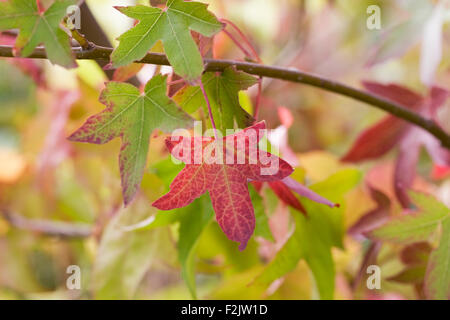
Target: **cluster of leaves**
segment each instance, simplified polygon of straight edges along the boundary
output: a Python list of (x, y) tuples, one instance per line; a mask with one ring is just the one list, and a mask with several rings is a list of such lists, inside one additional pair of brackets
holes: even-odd
[[(403, 262), (407, 267), (397, 275), (393, 276), (390, 280), (409, 283), (423, 283), (426, 296), (431, 299), (440, 299), (444, 300), (450, 298), (450, 271), (448, 267), (450, 263), (450, 210), (444, 205), (430, 196), (418, 193), (411, 193), (412, 200), (420, 209), (416, 212), (402, 215), (394, 218), (384, 225), (371, 232), (371, 236), (376, 239), (396, 243), (410, 245), (403, 249), (401, 256)], [(433, 240), (438, 243), (434, 249), (428, 243)]]
[[(326, 300), (334, 297), (336, 269), (333, 259), (333, 248), (343, 249), (344, 217), (348, 193), (356, 187), (361, 179), (360, 170), (345, 168), (334, 172), (308, 188), (299, 183), (305, 179), (298, 171), (288, 178), (294, 170), (289, 163), (276, 157), (279, 167), (271, 176), (260, 174), (266, 165), (260, 161), (250, 164), (249, 159), (253, 154), (273, 155), (260, 149), (257, 141), (250, 141), (246, 135), (247, 130), (263, 130), (267, 124), (255, 120), (250, 109), (243, 109), (238, 93), (258, 83), (257, 78), (231, 68), (219, 73), (205, 72), (199, 38), (215, 36), (224, 26), (203, 4), (194, 1), (168, 0), (163, 8), (142, 5), (115, 8), (125, 15), (138, 21), (136, 25), (118, 38), (120, 42), (111, 55), (110, 68), (119, 68), (114, 81), (106, 83), (99, 100), (107, 108), (90, 118), (68, 138), (73, 141), (103, 144), (117, 138), (121, 139), (119, 165), (124, 206), (131, 205), (145, 176), (150, 138), (157, 129), (167, 134), (179, 128), (192, 128), (195, 119), (205, 120), (221, 132), (237, 127), (245, 129), (220, 141), (216, 138), (200, 137), (185, 139), (176, 136), (166, 139), (166, 146), (171, 155), (187, 163), (183, 168), (172, 163), (169, 157), (152, 168), (165, 183), (166, 194), (152, 203), (153, 208), (166, 210), (137, 223), (123, 226), (136, 220), (121, 214), (115, 216), (104, 231), (95, 273), (108, 274), (95, 284), (98, 297), (113, 298), (118, 294), (109, 288), (115, 284), (116, 268), (127, 271), (139, 265), (127, 280), (120, 295), (131, 298), (152, 260), (151, 253), (156, 237), (165, 237), (159, 227), (179, 224), (177, 253), (183, 276), (192, 295), (196, 297), (196, 251), (202, 236), (218, 236), (211, 229), (214, 218), (228, 239), (239, 242), (241, 251), (249, 244), (249, 255), (253, 254), (251, 238), (253, 234), (260, 240), (281, 244), (269, 263), (253, 272), (249, 278), (254, 286), (267, 287), (288, 275), (303, 259), (311, 270), (319, 297)], [(394, 186), (398, 200), (405, 209), (417, 204), (421, 211), (389, 218), (389, 200), (380, 192), (369, 187), (377, 207), (371, 211), (349, 232), (368, 237), (374, 242), (381, 241), (407, 244), (402, 253), (405, 269), (389, 280), (422, 285), (428, 298), (447, 299), (450, 291), (449, 254), (450, 219), (449, 209), (432, 198), (419, 194), (408, 195), (407, 191), (412, 185), (421, 145), (426, 147), (437, 168), (447, 168), (450, 164), (450, 153), (441, 147), (432, 136), (391, 115), (363, 132), (342, 160), (349, 162), (358, 162), (380, 157), (399, 145), (399, 154), (394, 175)], [(14, 45), (14, 55), (28, 57), (38, 45), (43, 45), (51, 62), (69, 68), (76, 67), (68, 36), (62, 24), (68, 6), (76, 1), (57, 0), (45, 11), (38, 1), (13, 0), (0, 2), (0, 30), (20, 29)], [(385, 97), (435, 120), (439, 109), (450, 95), (447, 90), (433, 85), (426, 97), (399, 85), (364, 82), (364, 87), (371, 92)], [(142, 67), (134, 63), (141, 59), (160, 41), (175, 74), (186, 84), (172, 95), (165, 75), (155, 74), (141, 89), (123, 82)], [(272, 195), (290, 207), (291, 229), (280, 242), (270, 225), (267, 205)], [(194, 147), (199, 142), (202, 150), (220, 145), (221, 155), (244, 153), (245, 164), (211, 164), (209, 157), (198, 163), (179, 154), (195, 155)], [(60, 117), (66, 117), (74, 97), (67, 94), (63, 110)], [(385, 49), (381, 48), (374, 63), (382, 62)], [(231, 256), (241, 254), (231, 246)], [(272, 191), (262, 187), (262, 182), (267, 182)], [(238, 265), (245, 262), (226, 257)], [(136, 257), (128, 262), (127, 254)], [(281, 150), (286, 156), (290, 150)]]
[(25, 0), (14, 0), (0, 3), (0, 29), (4, 30), (11, 29), (19, 29), (20, 31), (15, 42), (14, 50), (17, 55), (24, 57), (29, 56), (38, 45), (44, 44), (48, 58), (53, 63), (69, 68), (77, 67), (72, 53), (68, 34), (59, 26), (66, 15), (67, 7), (76, 3), (76, 1), (70, 0), (59, 0), (54, 2), (44, 13), (38, 5), (38, 2)]

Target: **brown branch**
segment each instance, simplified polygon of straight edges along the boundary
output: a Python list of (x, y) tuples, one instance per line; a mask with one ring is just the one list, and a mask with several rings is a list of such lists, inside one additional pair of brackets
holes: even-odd
[[(385, 111), (393, 115), (418, 126), (429, 132), (438, 139), (445, 148), (450, 149), (450, 137), (440, 126), (430, 119), (427, 119), (416, 113), (394, 102), (374, 94), (348, 86), (344, 84), (309, 73), (304, 72), (291, 68), (284, 68), (253, 63), (230, 60), (208, 59), (204, 59), (205, 65), (205, 71), (222, 71), (228, 67), (233, 66), (238, 70), (254, 75), (301, 83), (309, 85), (349, 97)], [(95, 46), (90, 50), (84, 50), (81, 48), (73, 48), (73, 52), (77, 59), (89, 59), (99, 61), (109, 61), (113, 49), (99, 46)], [(164, 54), (154, 53), (148, 53), (143, 59), (137, 62), (141, 63), (161, 65), (171, 65)], [(28, 58), (47, 59), (46, 53), (44, 48), (38, 46)], [(12, 46), (0, 46), (0, 57), (13, 57)]]
[[(83, 22), (79, 31), (82, 34), (91, 42), (101, 46), (110, 47), (111, 44), (107, 36), (100, 26), (92, 12), (86, 2), (83, 1), (83, 3), (79, 4), (80, 8), (81, 15), (80, 20)], [(136, 86), (139, 86), (140, 84), (139, 80), (134, 76), (126, 81)], [(105, 70), (105, 73), (109, 80), (113, 79), (114, 70)], [(109, 61), (100, 60), (96, 60), (98, 65), (103, 68)]]

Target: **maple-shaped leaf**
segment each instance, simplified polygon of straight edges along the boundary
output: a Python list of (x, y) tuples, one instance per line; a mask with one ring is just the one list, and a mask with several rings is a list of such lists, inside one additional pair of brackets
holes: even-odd
[[(202, 77), (202, 82), (211, 105), (212, 112), (217, 128), (223, 132), (227, 129), (233, 129), (236, 123), (239, 128), (249, 127), (254, 121), (253, 117), (240, 106), (238, 96), (239, 91), (247, 89), (257, 83), (257, 79), (243, 72), (238, 71), (231, 67), (229, 67), (219, 74), (211, 72), (205, 73)], [(206, 101), (199, 86), (185, 86), (176, 93), (173, 98), (180, 106), (184, 110), (189, 113), (195, 112), (199, 107), (203, 107), (205, 114), (208, 114)]]
[(48, 59), (53, 63), (69, 68), (76, 67), (76, 63), (72, 54), (68, 35), (60, 28), (60, 24), (66, 13), (68, 6), (72, 5), (76, 2), (72, 0), (57, 0), (44, 12), (40, 11), (36, 1), (26, 0), (12, 0), (4, 2), (0, 2), (0, 29), (6, 30), (11, 29), (21, 29), (16, 40), (14, 49), (16, 54), (25, 57), (29, 56), (38, 45), (43, 44), (45, 48)]
[(166, 140), (166, 144), (172, 155), (187, 164), (183, 170), (179, 173), (171, 184), (169, 192), (154, 202), (152, 205), (162, 210), (168, 210), (183, 207), (189, 204), (208, 190), (216, 216), (216, 219), (223, 231), (230, 240), (240, 242), (239, 250), (243, 250), (254, 231), (255, 225), (255, 216), (249, 193), (248, 186), (248, 181), (273, 181), (282, 179), (291, 174), (294, 170), (287, 162), (265, 151), (259, 149), (258, 142), (265, 133), (265, 122), (260, 122), (237, 133), (218, 140), (205, 137), (181, 137), (173, 136)]
[[(385, 154), (398, 144), (408, 128), (408, 123), (394, 116), (389, 115), (385, 117), (380, 121), (371, 127), (362, 132), (351, 148), (342, 158), (343, 161), (348, 161), (355, 162), (367, 160), (379, 157)], [(364, 80), (363, 85), (370, 92), (382, 96), (413, 110), (417, 110), (423, 102), (422, 96), (404, 87), (394, 84), (383, 84)]]
[(306, 215), (306, 210), (304, 207), (291, 190), (286, 184), (280, 181), (275, 181), (273, 182), (269, 182), (269, 186), (282, 202), (296, 209)]
[(153, 130), (159, 129), (165, 132), (170, 132), (178, 128), (192, 126), (193, 120), (166, 96), (166, 76), (156, 75), (146, 85), (142, 95), (137, 88), (127, 83), (109, 82), (101, 93), (100, 101), (108, 107), (98, 114), (92, 116), (75, 132), (70, 136), (68, 140), (101, 144), (105, 143), (116, 137), (121, 137), (122, 143), (119, 159), (123, 196), (125, 205), (129, 203), (137, 192), (144, 172), (149, 145), (150, 136)]
[[(342, 161), (358, 162), (380, 157), (398, 145), (399, 152), (394, 175), (394, 185), (397, 198), (404, 208), (409, 207), (411, 202), (406, 191), (412, 184), (415, 174), (415, 170), (419, 157), (420, 148), (424, 146), (430, 155), (434, 164), (443, 167), (450, 167), (450, 152), (441, 146), (438, 140), (423, 129), (415, 127), (401, 119), (389, 115), (371, 127), (362, 132), (348, 152), (342, 157)], [(394, 84), (385, 84), (366, 81), (362, 83), (369, 92), (386, 98), (402, 105), (438, 122), (436, 114), (450, 96), (450, 91), (436, 86), (432, 87), (426, 96), (422, 96), (404, 87)]]
[(334, 208), (322, 205), (311, 199), (304, 199), (303, 203), (309, 216), (293, 213), (292, 217), (295, 223), (295, 229), (271, 262), (266, 267), (263, 271), (254, 281), (258, 284), (268, 285), (293, 270), (301, 259), (305, 260), (309, 266), (314, 276), (319, 294), (322, 299), (333, 299), (335, 276), (335, 269), (332, 254), (332, 247), (342, 248), (343, 228), (343, 216), (345, 205), (344, 195), (358, 184), (362, 174), (357, 170), (353, 169), (343, 169), (325, 180), (310, 186), (312, 192), (317, 192), (332, 200), (343, 204), (343, 206)]
[(410, 283), (422, 286), (425, 278), (427, 265), (432, 247), (426, 242), (417, 242), (412, 244), (405, 247), (400, 253), (400, 259), (405, 266), (404, 269), (395, 275), (386, 279), (392, 281), (402, 283)]
[(120, 12), (140, 22), (136, 26), (119, 37), (120, 45), (112, 52), (111, 61), (114, 68), (142, 59), (158, 40), (162, 40), (166, 55), (175, 72), (189, 81), (199, 78), (203, 70), (203, 61), (199, 50), (189, 30), (195, 31), (205, 36), (211, 36), (221, 30), (222, 25), (213, 14), (208, 11), (206, 4), (195, 2), (187, 2), (180, 0), (168, 0), (164, 9), (140, 5), (129, 7), (116, 7)]
[(443, 220), (448, 219), (450, 213), (450, 209), (432, 197), (426, 194), (411, 192), (410, 195), (414, 200), (414, 202), (421, 210), (413, 213), (405, 214), (395, 217), (382, 226), (370, 232), (371, 237), (381, 240), (407, 244), (422, 241), (427, 241), (431, 235), (435, 233), (439, 225)]
[(450, 299), (450, 225), (450, 215), (442, 222), (441, 229), (442, 227), (440, 238), (439, 245), (430, 255), (425, 278), (425, 291), (428, 299), (433, 299), (446, 300)]

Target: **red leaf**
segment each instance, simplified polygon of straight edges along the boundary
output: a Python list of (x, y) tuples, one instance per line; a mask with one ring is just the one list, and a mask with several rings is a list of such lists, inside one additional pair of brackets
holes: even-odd
[(297, 193), (301, 196), (303, 196), (309, 199), (318, 203), (324, 204), (332, 208), (335, 207), (339, 207), (340, 205), (332, 202), (316, 193), (307, 187), (298, 182), (290, 177), (286, 177), (288, 178), (284, 178), (282, 182), (289, 188), (293, 191)]
[[(380, 157), (392, 149), (400, 140), (404, 134), (408, 124), (402, 120), (392, 116), (387, 116), (378, 123), (362, 132), (352, 147), (342, 159), (344, 161), (356, 162)], [(394, 84), (384, 84), (368, 81), (363, 81), (363, 86), (370, 92), (412, 109), (418, 109), (424, 105), (424, 99), (420, 95), (402, 86)]]
[(306, 215), (306, 210), (301, 203), (296, 197), (293, 193), (283, 182), (279, 181), (275, 181), (271, 182), (268, 183), (270, 187), (282, 202), (296, 209)]
[(368, 91), (372, 93), (388, 99), (409, 108), (415, 109), (422, 105), (423, 101), (422, 96), (416, 93), (405, 87), (399, 85), (393, 84), (383, 84), (375, 82), (369, 81), (363, 81), (362, 84)]
[(433, 179), (437, 179), (435, 180), (441, 179), (445, 179), (445, 178), (450, 176), (450, 167), (437, 165), (434, 165), (433, 168), (431, 175)]
[(209, 192), (218, 223), (229, 239), (240, 243), (239, 250), (244, 249), (254, 230), (255, 224), (254, 210), (251, 202), (247, 184), (249, 180), (260, 181), (275, 181), (285, 178), (293, 172), (293, 168), (285, 161), (271, 154), (259, 149), (258, 142), (264, 134), (265, 128), (265, 122), (260, 122), (233, 135), (227, 136), (220, 140), (203, 137), (185, 137), (173, 136), (166, 140), (166, 144), (173, 156), (186, 163), (185, 167), (175, 178), (171, 185), (168, 193), (155, 201), (152, 205), (162, 210), (168, 210), (186, 206), (205, 192)]
[(359, 136), (349, 151), (342, 157), (342, 161), (356, 162), (376, 158), (382, 156), (393, 148), (400, 140), (404, 134), (407, 127), (407, 123), (399, 119), (392, 116), (388, 116), (373, 126), (363, 131)]
[(253, 181), (251, 182), (255, 189), (258, 193), (262, 190), (263, 184), (262, 182), (258, 181)]
[(74, 141), (98, 144), (104, 144), (115, 138), (121, 137), (122, 142), (119, 157), (119, 163), (123, 197), (125, 206), (131, 202), (138, 191), (145, 171), (150, 140), (152, 132), (156, 129), (166, 132), (171, 132), (178, 128), (192, 126), (192, 119), (185, 113), (171, 100), (166, 95), (166, 76), (156, 75), (147, 82), (142, 93), (134, 85), (113, 81), (106, 83), (105, 88), (101, 93), (100, 100), (106, 107), (103, 111), (88, 118), (85, 123), (67, 139)]

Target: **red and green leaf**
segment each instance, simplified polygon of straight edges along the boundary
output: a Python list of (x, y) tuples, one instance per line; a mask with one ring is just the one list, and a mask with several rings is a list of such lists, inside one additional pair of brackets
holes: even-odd
[[(171, 184), (169, 193), (155, 201), (152, 205), (162, 210), (168, 210), (183, 207), (187, 205), (207, 191), (209, 192), (218, 223), (229, 239), (240, 243), (239, 249), (243, 250), (254, 231), (255, 225), (255, 216), (247, 185), (249, 180), (262, 181), (274, 181), (282, 179), (292, 173), (293, 169), (287, 162), (267, 152), (260, 150), (257, 143), (262, 137), (265, 126), (265, 122), (260, 122), (235, 134), (223, 138), (223, 144), (212, 138), (196, 137), (192, 138), (174, 137), (166, 140), (166, 144), (172, 155), (187, 163), (185, 167), (177, 176)], [(236, 156), (244, 153), (244, 160), (242, 164), (236, 161)], [(234, 160), (229, 164), (226, 158), (231, 154)], [(270, 164), (262, 161), (263, 156), (267, 160), (270, 156)], [(253, 140), (249, 135), (257, 134)], [(272, 167), (272, 163), (277, 163), (276, 168)], [(200, 157), (198, 150), (200, 144)], [(207, 150), (214, 150), (212, 153)]]
[(24, 0), (12, 0), (0, 3), (0, 30), (20, 29), (14, 48), (17, 55), (24, 57), (29, 56), (38, 45), (43, 44), (45, 48), (48, 59), (53, 63), (69, 68), (76, 67), (76, 63), (72, 54), (68, 35), (61, 29), (60, 24), (66, 14), (67, 7), (74, 4), (77, 1), (69, 0), (56, 0), (45, 12), (41, 12), (36, 1)]
[(180, 0), (168, 0), (164, 9), (140, 5), (131, 7), (115, 7), (121, 12), (129, 17), (140, 21), (137, 25), (119, 37), (120, 44), (111, 55), (111, 60), (113, 67), (117, 67), (127, 65), (144, 57), (158, 40), (162, 40), (165, 53), (175, 72), (187, 80), (192, 81), (200, 77), (203, 70), (203, 61), (199, 50), (189, 30), (195, 31), (205, 36), (212, 36), (222, 29), (222, 25), (213, 14), (208, 11), (206, 4), (193, 1), (188, 2)]
[(170, 132), (181, 127), (190, 127), (193, 123), (192, 119), (185, 113), (172, 101), (166, 95), (166, 77), (158, 75), (151, 79), (146, 85), (142, 95), (137, 88), (127, 83), (109, 82), (101, 93), (100, 101), (108, 107), (100, 113), (90, 117), (79, 129), (70, 136), (68, 140), (100, 144), (104, 144), (117, 137), (122, 138), (122, 144), (119, 159), (123, 196), (125, 205), (129, 204), (135, 195), (140, 185), (146, 164), (150, 137), (153, 130), (159, 129), (165, 132)]
[(439, 224), (444, 220), (448, 218), (450, 211), (447, 207), (430, 196), (424, 194), (411, 192), (410, 195), (416, 205), (418, 205), (421, 210), (417, 212), (401, 215), (393, 218), (384, 225), (372, 232), (371, 235), (377, 239), (381, 240), (407, 244), (422, 241), (427, 241), (436, 231)]
[(450, 218), (448, 215), (441, 225), (441, 233), (439, 245), (430, 255), (425, 278), (425, 291), (428, 298), (433, 299), (446, 300), (450, 299), (450, 225)]
[[(210, 72), (205, 73), (202, 77), (202, 81), (211, 106), (212, 112), (217, 128), (224, 132), (228, 129), (234, 129), (236, 123), (238, 128), (244, 128), (250, 126), (254, 121), (253, 117), (240, 106), (238, 95), (239, 91), (247, 89), (257, 83), (257, 79), (243, 72), (238, 71), (231, 67), (229, 67), (219, 74)], [(206, 101), (199, 86), (185, 86), (176, 93), (173, 97), (174, 101), (178, 103), (183, 110), (190, 114), (202, 107), (205, 114), (208, 114)]]

